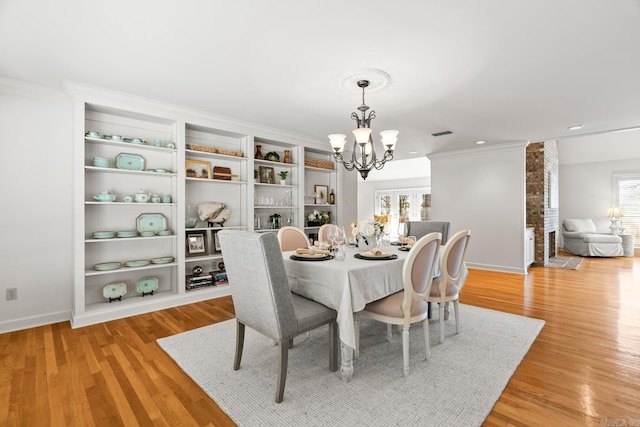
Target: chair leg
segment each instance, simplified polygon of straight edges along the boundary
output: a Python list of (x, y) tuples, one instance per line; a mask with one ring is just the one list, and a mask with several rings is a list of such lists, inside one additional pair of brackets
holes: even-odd
[(409, 325), (403, 325), (402, 333), (403, 355), (403, 370), (404, 376), (408, 376), (409, 370)]
[(240, 367), (242, 357), (244, 340), (245, 332), (245, 325), (237, 320), (236, 325), (237, 325), (236, 332), (236, 345), (235, 352), (233, 369), (237, 371)]
[(354, 357), (357, 359), (359, 356), (359, 347), (360, 325), (360, 316), (357, 312), (354, 315), (354, 328), (355, 342)]
[(284, 393), (287, 374), (288, 362), (289, 339), (284, 338), (280, 340), (279, 346), (280, 352), (280, 364), (279, 368), (277, 386), (275, 402), (280, 404), (283, 400)]
[(445, 321), (449, 319), (450, 311), (449, 302), (447, 302), (443, 305), (445, 306), (444, 319)]
[(459, 334), (460, 332), (459, 312), (459, 301), (456, 299), (454, 302), (455, 321), (456, 325), (456, 333)]
[(330, 362), (330, 371), (335, 373), (338, 369), (338, 352), (340, 344), (339, 343), (339, 339), (338, 326), (337, 321), (334, 321), (329, 324), (329, 332)]
[(423, 325), (423, 330), (425, 345), (425, 359), (429, 361), (430, 355), (430, 343), (429, 324), (429, 320), (428, 318), (424, 320)]
[(445, 309), (444, 304), (440, 304), (439, 307), (439, 317), (440, 337), (440, 344), (444, 343), (444, 321)]

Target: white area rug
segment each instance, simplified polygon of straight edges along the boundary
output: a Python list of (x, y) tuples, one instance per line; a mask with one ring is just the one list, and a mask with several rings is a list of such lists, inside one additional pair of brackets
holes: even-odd
[(247, 327), (241, 370), (232, 370), (235, 339), (235, 319), (157, 340), (159, 344), (198, 385), (240, 426), (380, 426), (403, 425), (437, 426), (446, 425), (480, 426), (489, 413), (517, 367), (544, 325), (543, 321), (465, 305), (461, 305), (461, 334), (456, 335), (453, 311), (448, 321), (444, 345), (438, 342), (437, 309), (430, 324), (431, 344), (431, 359), (425, 361), (421, 324), (411, 326), (410, 373), (408, 377), (402, 376), (402, 347), (400, 334), (394, 328), (394, 342), (386, 340), (386, 325), (363, 318), (361, 328), (361, 353), (355, 364), (353, 380), (348, 383), (342, 382), (338, 372), (333, 373), (328, 370), (328, 331), (325, 327), (296, 338), (294, 347), (289, 354), (289, 369), (283, 403), (274, 402), (278, 360), (276, 346), (263, 336)]

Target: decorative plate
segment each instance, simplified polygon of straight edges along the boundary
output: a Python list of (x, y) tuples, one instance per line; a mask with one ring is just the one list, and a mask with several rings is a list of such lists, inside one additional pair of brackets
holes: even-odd
[(142, 156), (135, 154), (124, 153), (120, 153), (116, 158), (116, 167), (120, 169), (132, 170), (143, 171), (145, 164), (145, 160)]
[(174, 261), (175, 258), (172, 256), (166, 256), (168, 257), (163, 257), (155, 258), (151, 259), (151, 263), (156, 264), (163, 264), (168, 263)]
[(135, 261), (130, 261), (125, 263), (124, 265), (127, 267), (140, 267), (145, 266), (150, 264), (150, 261), (148, 260), (133, 260)]
[(144, 232), (148, 231), (157, 232), (161, 231), (166, 230), (167, 226), (167, 221), (165, 217), (161, 214), (157, 213), (146, 213), (138, 216), (136, 220), (136, 227), (138, 232)]
[(367, 251), (360, 253), (356, 253), (354, 256), (355, 258), (367, 260), (391, 260), (396, 259), (399, 257), (395, 254), (383, 253), (385, 255), (373, 255), (367, 254), (371, 251)]
[(200, 220), (205, 221), (212, 223), (218, 223), (223, 224), (230, 216), (230, 212), (226, 204), (222, 202), (203, 202), (198, 205), (198, 213)]
[(292, 254), (289, 258), (293, 260), (304, 261), (322, 261), (329, 260), (333, 259), (333, 256), (329, 255), (321, 254), (316, 254), (312, 255), (308, 254)]
[(102, 263), (94, 265), (94, 270), (99, 271), (107, 271), (117, 269), (121, 267), (121, 263), (119, 262), (111, 262), (107, 263)]
[(110, 303), (114, 299), (120, 300), (127, 292), (128, 288), (127, 282), (113, 282), (103, 286), (102, 291), (103, 297), (108, 299)]
[(145, 294), (149, 294), (153, 295), (153, 292), (158, 289), (158, 277), (145, 277), (140, 279), (136, 283), (136, 288), (137, 292), (142, 294), (143, 298)]
[(118, 231), (116, 234), (116, 236), (120, 238), (124, 238), (137, 237), (137, 231)]
[(92, 233), (92, 237), (95, 239), (105, 239), (112, 238), (116, 236), (116, 232), (112, 231), (97, 231)]

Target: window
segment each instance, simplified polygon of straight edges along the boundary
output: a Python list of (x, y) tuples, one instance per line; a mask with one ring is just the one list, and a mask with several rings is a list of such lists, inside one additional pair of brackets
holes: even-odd
[(397, 230), (399, 221), (418, 220), (431, 220), (431, 195), (427, 188), (416, 188), (412, 189), (396, 189), (380, 191), (375, 191), (375, 215), (391, 215), (391, 221), (390, 227), (392, 239), (397, 237)]
[(619, 219), (620, 227), (625, 229), (625, 234), (632, 234), (634, 237), (635, 245), (638, 246), (640, 242), (640, 172), (634, 172), (634, 173), (614, 174), (614, 195), (616, 203), (620, 210), (622, 217)]

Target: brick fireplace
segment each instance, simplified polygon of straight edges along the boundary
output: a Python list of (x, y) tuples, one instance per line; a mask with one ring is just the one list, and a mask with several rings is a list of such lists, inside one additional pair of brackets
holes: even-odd
[(546, 265), (549, 259), (557, 255), (557, 234), (559, 230), (559, 207), (549, 207), (551, 173), (557, 176), (559, 167), (558, 158), (558, 144), (556, 140), (542, 142), (530, 143), (526, 149), (526, 217), (527, 227), (535, 227), (535, 265)]

